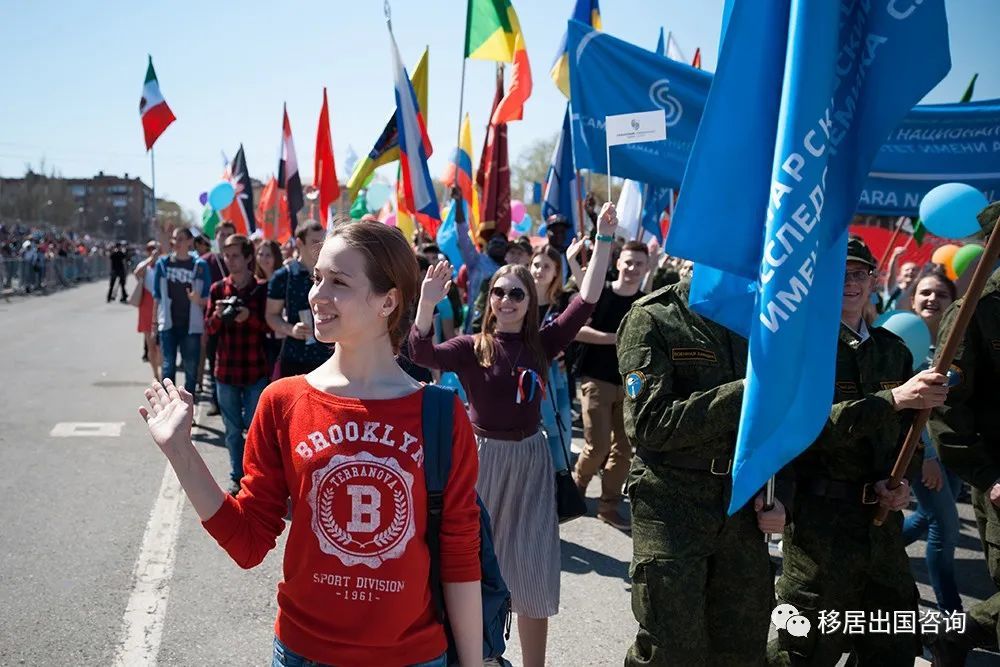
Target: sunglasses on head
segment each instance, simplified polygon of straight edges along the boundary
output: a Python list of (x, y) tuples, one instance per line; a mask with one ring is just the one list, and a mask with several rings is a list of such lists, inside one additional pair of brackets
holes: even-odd
[(525, 299), (526, 295), (525, 291), (521, 287), (516, 287), (506, 290), (498, 286), (492, 288), (491, 295), (501, 301), (505, 296), (515, 303), (520, 303)]

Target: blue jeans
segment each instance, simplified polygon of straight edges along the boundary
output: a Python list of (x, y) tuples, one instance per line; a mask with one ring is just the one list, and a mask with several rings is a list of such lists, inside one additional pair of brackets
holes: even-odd
[(961, 489), (961, 480), (956, 474), (942, 466), (944, 473), (943, 485), (941, 491), (931, 491), (920, 481), (913, 483), (913, 491), (917, 501), (917, 510), (905, 519), (902, 534), (905, 543), (909, 545), (927, 532), (926, 558), (930, 580), (940, 611), (962, 611), (962, 604), (954, 577), (954, 552), (957, 545), (960, 530), (956, 499)]
[(225, 442), (231, 459), (231, 479), (238, 483), (243, 476), (244, 437), (243, 433), (250, 425), (260, 396), (267, 384), (267, 378), (262, 378), (252, 385), (240, 386), (227, 384), (216, 381), (218, 392), (218, 403), (225, 429)]
[[(547, 388), (546, 396), (542, 399), (540, 407), (542, 426), (546, 434), (554, 466), (556, 471), (568, 469), (567, 459), (570, 455), (570, 447), (572, 435), (572, 426), (571, 405), (567, 373), (560, 368), (558, 360), (554, 360), (549, 369), (549, 384)], [(562, 425), (562, 438), (561, 440), (556, 416), (557, 412)], [(565, 441), (565, 455), (562, 447)]]
[[(274, 649), (271, 667), (333, 667), (309, 660), (291, 651), (275, 636), (274, 643)], [(447, 655), (443, 654), (437, 658), (425, 662), (415, 663), (408, 667), (447, 667)]]
[(163, 353), (162, 372), (163, 379), (169, 379), (176, 384), (175, 378), (178, 347), (181, 353), (185, 378), (184, 387), (193, 397), (196, 391), (197, 373), (201, 350), (201, 334), (190, 334), (185, 330), (175, 328), (159, 331), (160, 344)]

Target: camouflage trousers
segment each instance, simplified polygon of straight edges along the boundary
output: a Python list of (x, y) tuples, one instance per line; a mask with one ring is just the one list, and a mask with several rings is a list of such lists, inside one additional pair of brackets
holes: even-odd
[[(984, 492), (972, 487), (972, 503), (988, 569), (995, 586), (1000, 590), (1000, 511), (990, 502), (988, 492)], [(1000, 591), (989, 598), (971, 607), (968, 612), (968, 619), (977, 626), (970, 634), (976, 645), (995, 650), (1000, 642)]]
[[(870, 507), (799, 494), (796, 499), (793, 524), (785, 529), (783, 545), (783, 572), (776, 586), (777, 604), (788, 603), (809, 620), (811, 629), (805, 637), (795, 637), (782, 630), (768, 646), (769, 665), (834, 666), (845, 652), (852, 654), (850, 666), (911, 667), (921, 651), (916, 622), (914, 634), (893, 633), (893, 611), (917, 612), (919, 599), (901, 534), (902, 516), (898, 511), (891, 513), (882, 527), (872, 525), (874, 510)], [(848, 634), (844, 624), (846, 611), (864, 612), (863, 634)], [(887, 617), (889, 633), (869, 633), (871, 612)], [(824, 616), (822, 629), (820, 611)]]
[(641, 628), (624, 661), (627, 666), (666, 665), (692, 667), (747, 667), (764, 665), (770, 612), (773, 605), (773, 573), (768, 553), (752, 507), (745, 507), (732, 517), (725, 516), (730, 494), (729, 477), (644, 463), (638, 456), (634, 459), (626, 487), (632, 510), (634, 555), (631, 567), (633, 613)]

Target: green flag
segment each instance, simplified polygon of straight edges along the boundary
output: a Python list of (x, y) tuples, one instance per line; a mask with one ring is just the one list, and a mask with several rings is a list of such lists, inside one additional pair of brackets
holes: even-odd
[(962, 103), (966, 103), (971, 102), (974, 92), (974, 88), (978, 77), (978, 73), (975, 73), (972, 78), (967, 88), (960, 101)]
[(210, 239), (215, 236), (215, 229), (220, 220), (217, 212), (212, 207), (207, 207), (203, 210), (202, 221), (202, 226), (205, 236)]
[(920, 246), (922, 243), (926, 234), (926, 228), (923, 224), (921, 220), (917, 219), (913, 225), (913, 229), (912, 236), (917, 245)]
[(364, 215), (368, 213), (367, 200), (367, 190), (363, 188), (359, 192), (352, 205), (349, 214), (352, 219), (356, 220), (360, 220)]

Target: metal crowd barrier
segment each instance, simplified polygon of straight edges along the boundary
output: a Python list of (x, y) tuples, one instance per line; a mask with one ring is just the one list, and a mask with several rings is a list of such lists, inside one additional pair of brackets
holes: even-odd
[(8, 258), (0, 259), (0, 295), (5, 296), (44, 293), (69, 287), (78, 283), (104, 279), (108, 279), (110, 272), (110, 263), (107, 256), (73, 256), (46, 258), (40, 261), (27, 261), (21, 258)]

